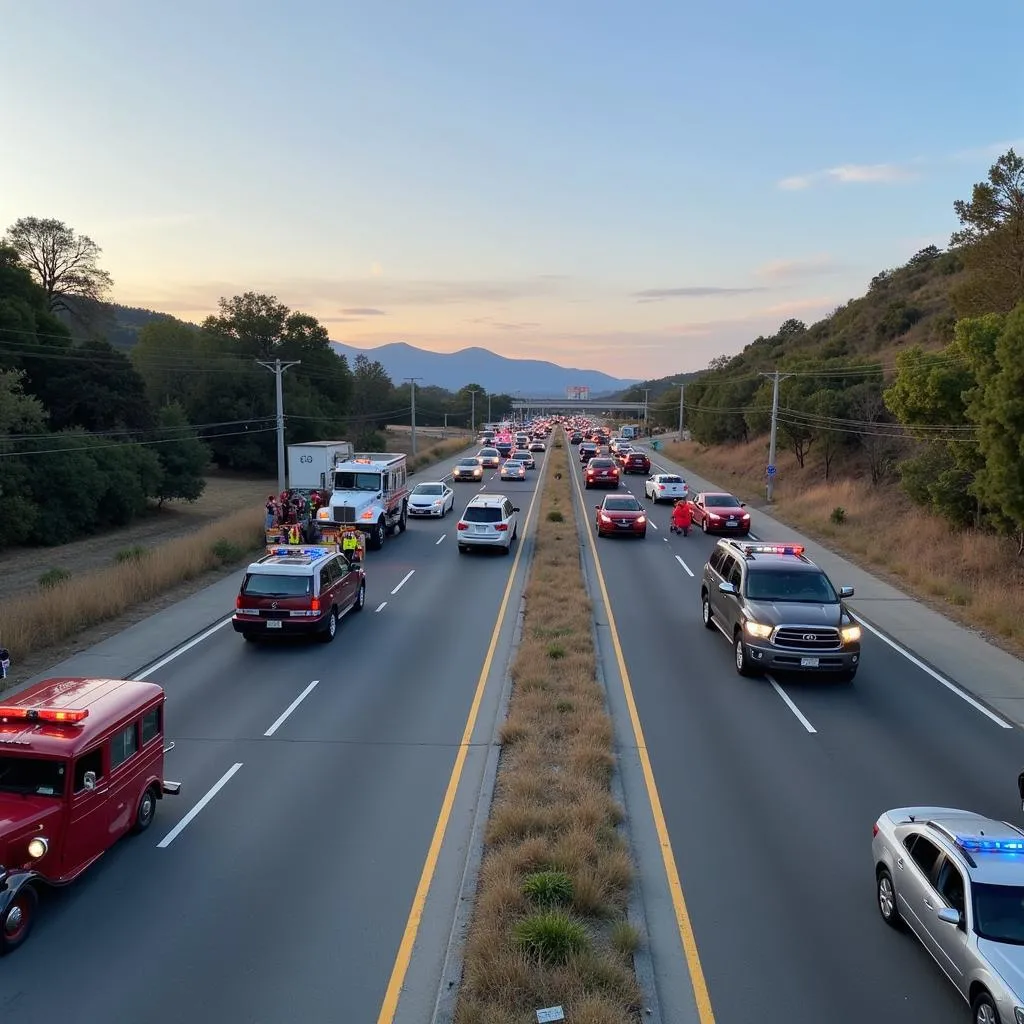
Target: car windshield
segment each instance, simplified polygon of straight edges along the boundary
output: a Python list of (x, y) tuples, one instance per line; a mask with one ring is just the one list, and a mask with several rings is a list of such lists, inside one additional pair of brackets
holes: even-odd
[(478, 468), (478, 461), (474, 458), (466, 458), (461, 460), (459, 464), (461, 467), (474, 468)]
[(478, 457), (491, 458), (497, 457), (499, 453), (496, 448), (483, 448), (479, 453)]
[(740, 507), (740, 501), (736, 498), (730, 495), (717, 494), (705, 495), (705, 503), (706, 507), (712, 507), (729, 508)]
[(437, 496), (443, 494), (443, 486), (439, 483), (421, 483), (416, 486), (412, 493), (415, 495), (426, 495)]
[(334, 490), (341, 490), (379, 491), (381, 487), (381, 476), (377, 473), (370, 473), (342, 471), (334, 474)]
[(975, 930), (980, 937), (998, 942), (1024, 945), (1024, 887), (1011, 885), (980, 884), (975, 882), (972, 886), (974, 908)]
[(641, 507), (639, 503), (635, 498), (627, 497), (618, 497), (605, 499), (604, 508), (607, 511), (640, 511)]
[(64, 794), (66, 774), (66, 761), (20, 756), (0, 755), (0, 791), (30, 795), (60, 797)]
[(835, 603), (839, 598), (825, 573), (797, 570), (790, 571), (776, 567), (771, 569), (752, 569), (748, 572), (746, 597), (756, 601), (802, 602), (811, 603)]
[(252, 573), (247, 576), (243, 584), (242, 591), (246, 596), (263, 597), (303, 597), (311, 594), (312, 577), (307, 575), (291, 575), (267, 573)]
[(502, 516), (501, 511), (498, 507), (488, 506), (469, 506), (466, 510), (462, 520), (473, 523), (496, 523), (502, 521)]

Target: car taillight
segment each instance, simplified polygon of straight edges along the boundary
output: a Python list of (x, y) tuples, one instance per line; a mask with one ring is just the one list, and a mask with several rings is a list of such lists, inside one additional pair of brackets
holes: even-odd
[(873, 838), (878, 836), (879, 828), (877, 822), (873, 824), (872, 834)]
[(499, 531), (503, 532), (508, 530), (508, 524), (506, 523), (503, 522), (495, 524), (495, 528)]
[(664, 491), (666, 489), (666, 485), (662, 484), (658, 484), (658, 488), (660, 491)]
[(457, 525), (457, 531), (463, 531), (468, 529), (468, 524), (460, 520)]
[(243, 607), (241, 594), (236, 597), (236, 609), (239, 609)]
[(310, 610), (315, 612), (319, 612), (321, 607), (320, 605), (320, 601), (318, 597), (313, 597), (311, 600)]

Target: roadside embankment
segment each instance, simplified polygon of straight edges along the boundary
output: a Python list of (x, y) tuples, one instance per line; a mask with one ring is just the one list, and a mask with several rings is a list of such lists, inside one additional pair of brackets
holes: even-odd
[(592, 611), (579, 558), (579, 533), (573, 510), (571, 474), (563, 439), (555, 438), (549, 448), (533, 559), (526, 588), (523, 633), (511, 670), (512, 685), (508, 715), (500, 734), (502, 748), (488, 824), (475, 908), (467, 940), (456, 1017), (458, 1024), (525, 1024), (536, 1021), (536, 1009), (559, 1005), (573, 1024), (621, 1024), (640, 1020), (641, 999), (631, 958), (639, 938), (625, 915), (634, 872), (628, 845), (620, 827), (624, 813), (610, 792), (615, 762), (612, 725), (597, 672), (597, 658), (592, 637)]
[[(771, 515), (799, 529), (864, 568), (880, 570), (901, 587), (948, 616), (992, 636), (1017, 655), (1024, 654), (1024, 563), (1011, 539), (972, 529), (960, 530), (913, 504), (897, 483), (873, 485), (869, 479), (840, 478), (825, 482), (822, 464), (809, 458), (802, 469), (790, 452), (778, 456), (778, 475)], [(663, 450), (664, 457), (697, 473), (759, 508), (765, 508), (764, 468), (766, 461), (764, 441), (747, 444), (705, 448), (693, 442), (669, 443)]]

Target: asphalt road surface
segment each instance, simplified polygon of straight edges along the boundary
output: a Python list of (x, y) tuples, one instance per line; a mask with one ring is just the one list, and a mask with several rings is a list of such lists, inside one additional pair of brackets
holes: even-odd
[[(861, 667), (854, 684), (738, 677), (727, 640), (700, 622), (700, 575), (717, 539), (694, 530), (687, 539), (669, 532), (670, 506), (649, 504), (651, 526), (645, 540), (612, 537), (596, 542), (717, 1024), (863, 1024), (867, 1021), (911, 1020), (942, 1024), (970, 1019), (967, 1006), (917, 941), (886, 928), (876, 910), (871, 852), (872, 825), (880, 810), (912, 804), (962, 806), (1018, 822), (1021, 818), (1015, 779), (1024, 762), (1024, 745), (1017, 730), (1001, 727), (865, 629)], [(601, 492), (580, 490), (590, 531)], [(644, 501), (643, 476), (628, 476), (622, 485)]]
[(149, 832), (119, 843), (76, 884), (45, 896), (35, 931), (27, 944), (0, 965), (0, 1019), (6, 1024), (50, 1024), (58, 1020), (111, 1024), (278, 1024), (377, 1021), (514, 559), (487, 552), (459, 557), (454, 539), (457, 516), (477, 490), (509, 491), (525, 517), (544, 458), (539, 456), (527, 483), (457, 484), (455, 513), (440, 521), (411, 520), (407, 532), (367, 555), (368, 592), (365, 610), (345, 617), (332, 644), (249, 645), (228, 625), (152, 674), (168, 691), (166, 733), (177, 745), (167, 758), (167, 776), (184, 782), (182, 796), (163, 800)]

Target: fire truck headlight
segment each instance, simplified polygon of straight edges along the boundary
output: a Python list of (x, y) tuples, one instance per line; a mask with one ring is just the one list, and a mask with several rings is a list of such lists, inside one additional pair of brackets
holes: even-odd
[(48, 840), (43, 837), (34, 837), (28, 844), (28, 853), (31, 859), (37, 860), (43, 857), (46, 853), (48, 849)]

